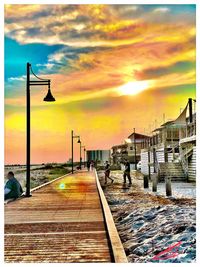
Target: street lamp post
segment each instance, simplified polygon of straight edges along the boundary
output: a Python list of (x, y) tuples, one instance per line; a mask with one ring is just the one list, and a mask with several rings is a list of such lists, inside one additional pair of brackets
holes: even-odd
[(72, 175), (74, 173), (73, 164), (73, 140), (74, 138), (78, 138), (78, 140), (79, 138), (78, 143), (82, 142), (80, 140), (80, 136), (75, 136), (73, 132), (73, 129), (71, 132), (71, 141), (72, 155)]
[[(28, 197), (30, 197), (31, 196), (30, 191), (31, 188), (30, 183), (30, 157), (31, 151), (30, 128), (31, 124), (30, 119), (30, 87), (33, 86), (39, 86), (37, 85), (44, 86), (48, 86), (48, 92), (46, 96), (43, 100), (43, 101), (50, 102), (55, 101), (55, 99), (52, 95), (50, 89), (50, 80), (46, 79), (39, 78), (33, 71), (30, 63), (27, 63), (26, 74), (27, 74), (26, 91), (26, 192), (25, 196)], [(30, 77), (30, 73), (31, 73), (39, 80), (37, 81), (31, 80)]]
[(84, 148), (84, 167), (86, 167), (86, 148)]
[(85, 146), (82, 146), (80, 147), (84, 149), (83, 155), (84, 159), (83, 157), (84, 166), (85, 168), (85, 152), (86, 154), (85, 150), (86, 152)]
[(80, 171), (82, 167), (82, 154), (81, 151), (82, 153), (81, 148), (82, 148), (80, 139), (79, 138), (78, 142), (80, 145)]
[(135, 170), (137, 170), (136, 156), (136, 144), (135, 131), (135, 127), (134, 130), (134, 145), (135, 159)]

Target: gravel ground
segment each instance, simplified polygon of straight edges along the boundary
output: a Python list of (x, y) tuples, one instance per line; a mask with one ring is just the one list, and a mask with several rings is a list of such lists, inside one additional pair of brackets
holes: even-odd
[[(164, 185), (160, 186), (161, 190), (157, 194), (150, 192), (150, 189), (143, 189), (143, 185), (142, 176), (138, 173), (132, 173), (133, 183), (131, 187), (124, 185), (121, 171), (112, 171), (111, 177), (115, 179), (113, 184), (104, 185), (104, 173), (100, 170), (98, 173), (100, 181), (109, 205), (129, 262), (135, 262), (142, 263), (149, 262), (172, 263), (188, 263), (195, 262), (196, 256), (196, 212), (195, 189), (194, 185), (190, 185), (185, 183), (174, 183), (172, 188), (173, 190), (173, 198), (168, 198), (164, 197), (163, 189)], [(183, 197), (184, 188), (187, 188), (186, 192)], [(164, 252), (159, 256), (158, 254)]]

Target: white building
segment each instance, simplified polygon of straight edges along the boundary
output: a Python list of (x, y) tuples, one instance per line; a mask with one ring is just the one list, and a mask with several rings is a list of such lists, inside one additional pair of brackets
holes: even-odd
[(109, 161), (110, 159), (110, 150), (87, 150), (87, 159), (88, 161), (92, 161), (93, 159), (93, 161), (98, 163), (99, 164), (103, 164), (106, 162), (104, 161)]
[[(196, 113), (193, 113), (193, 101), (196, 102), (190, 98), (185, 108), (176, 120), (167, 122), (161, 125), (161, 127), (154, 130), (153, 132), (153, 136), (150, 137), (148, 141), (144, 143), (141, 152), (141, 172), (146, 175), (157, 173), (160, 179), (163, 180), (166, 176), (171, 177), (175, 180), (196, 181)], [(189, 110), (189, 116), (186, 118), (186, 114)]]

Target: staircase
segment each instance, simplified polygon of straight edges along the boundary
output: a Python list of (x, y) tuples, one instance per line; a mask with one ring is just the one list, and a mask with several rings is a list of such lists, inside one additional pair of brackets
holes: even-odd
[(183, 170), (182, 166), (180, 162), (167, 162), (165, 163), (159, 163), (159, 173), (160, 181), (164, 181), (166, 177), (170, 177), (172, 181), (187, 181), (187, 179)]
[(193, 151), (193, 145), (189, 147), (181, 150), (180, 153), (180, 155), (176, 158), (175, 158), (173, 162), (179, 162), (184, 158), (186, 159), (190, 157), (191, 155), (192, 157)]

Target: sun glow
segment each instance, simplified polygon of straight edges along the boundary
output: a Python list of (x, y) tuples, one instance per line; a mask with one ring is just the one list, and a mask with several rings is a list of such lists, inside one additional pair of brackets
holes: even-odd
[(147, 89), (151, 86), (151, 82), (149, 81), (136, 81), (132, 82), (129, 82), (117, 88), (117, 93), (120, 95), (134, 95), (138, 94), (143, 91)]

